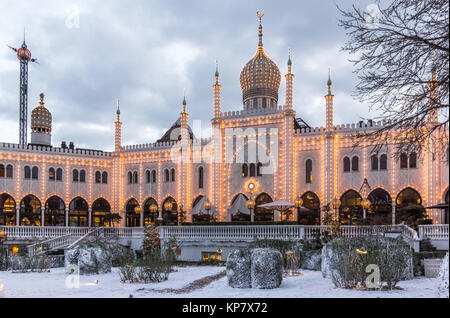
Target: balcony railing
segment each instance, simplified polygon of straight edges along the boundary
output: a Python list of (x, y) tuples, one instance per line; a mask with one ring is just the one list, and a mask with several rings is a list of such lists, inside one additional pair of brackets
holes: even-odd
[(438, 224), (434, 225), (419, 225), (419, 235), (420, 239), (422, 239), (426, 237), (431, 239), (434, 240), (449, 240), (449, 224)]

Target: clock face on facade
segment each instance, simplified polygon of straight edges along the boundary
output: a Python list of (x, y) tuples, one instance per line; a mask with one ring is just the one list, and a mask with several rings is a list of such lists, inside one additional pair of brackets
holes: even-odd
[(253, 190), (255, 188), (255, 184), (251, 182), (251, 183), (248, 184), (248, 188), (249, 190)]

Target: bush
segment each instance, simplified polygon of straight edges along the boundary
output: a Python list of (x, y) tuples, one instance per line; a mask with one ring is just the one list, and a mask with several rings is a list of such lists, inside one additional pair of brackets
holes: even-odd
[(298, 223), (294, 221), (282, 221), (278, 222), (266, 221), (253, 221), (255, 222), (247, 221), (234, 221), (232, 222), (197, 222), (193, 223), (187, 222), (182, 223), (183, 226), (220, 226), (241, 225), (298, 225)]
[(286, 257), (286, 252), (292, 251), (296, 257), (299, 257), (299, 242), (291, 240), (271, 239), (259, 239), (255, 238), (255, 240), (249, 244), (249, 249), (258, 248), (270, 248), (278, 250), (283, 257), (284, 263), (285, 265), (287, 260)]
[(34, 272), (47, 272), (51, 265), (50, 258), (46, 255), (37, 255), (33, 256), (25, 255), (17, 255), (12, 257), (11, 258), (11, 269), (15, 272), (19, 272), (24, 273), (29, 271)]
[(170, 254), (172, 253), (161, 253), (157, 251), (153, 252), (145, 253), (142, 258), (136, 258), (128, 263), (122, 265), (119, 269), (121, 282), (138, 283), (161, 282), (167, 280), (169, 275), (172, 272), (172, 268), (174, 259)]
[(384, 283), (386, 288), (391, 289), (395, 288), (396, 284), (405, 277), (405, 272), (407, 272), (411, 265), (412, 253), (410, 247), (399, 238), (369, 237), (359, 237), (357, 238), (339, 238), (332, 241), (326, 246), (325, 254), (329, 253), (328, 265), (334, 285), (339, 288), (349, 288), (362, 287), (368, 289), (372, 286), (367, 286), (369, 274), (374, 271), (368, 265), (376, 265), (379, 269), (380, 276), (378, 288), (382, 288)]
[(8, 270), (9, 266), (8, 251), (6, 247), (0, 246), (0, 271), (3, 271)]

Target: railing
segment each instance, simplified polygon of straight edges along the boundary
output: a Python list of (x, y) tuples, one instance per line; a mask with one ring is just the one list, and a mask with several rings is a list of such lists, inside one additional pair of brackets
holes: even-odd
[(419, 225), (419, 238), (422, 239), (426, 237), (429, 238), (433, 240), (449, 240), (449, 224), (438, 224), (436, 225)]
[[(0, 226), (0, 232), (5, 232), (7, 239), (40, 239), (52, 238), (70, 235), (78, 238), (98, 228), (80, 227), (50, 227), (18, 226)], [(135, 238), (143, 235), (143, 228), (123, 228), (119, 227), (115, 228), (114, 227), (108, 228), (105, 227), (105, 236), (108, 237), (117, 236), (120, 238)]]
[[(296, 239), (313, 238), (317, 232), (323, 233), (329, 229), (328, 226), (311, 226), (289, 225), (271, 226), (185, 226), (181, 227), (173, 226), (162, 226), (160, 229), (160, 238), (164, 241), (173, 237), (184, 240), (205, 240), (209, 239), (220, 240), (239, 240), (250, 241), (256, 238)], [(341, 226), (341, 235), (344, 237), (356, 237), (376, 235), (382, 236), (387, 232), (397, 232), (412, 247), (414, 247), (414, 242), (418, 240), (417, 232), (405, 225), (387, 225), (385, 226)]]
[(173, 226), (164, 226), (160, 227), (160, 237), (162, 240), (174, 237), (178, 239), (184, 239), (188, 240), (203, 239), (228, 240), (252, 240), (256, 237), (261, 239), (264, 238), (302, 238), (304, 235), (304, 227), (295, 225), (287, 226), (276, 225), (270, 226), (261, 226), (244, 225), (240, 226), (185, 226), (181, 227)]
[(28, 254), (33, 256), (36, 255), (49, 251), (65, 247), (71, 244), (76, 238), (70, 235), (66, 235), (54, 238), (41, 242), (33, 244), (27, 247), (28, 249)]

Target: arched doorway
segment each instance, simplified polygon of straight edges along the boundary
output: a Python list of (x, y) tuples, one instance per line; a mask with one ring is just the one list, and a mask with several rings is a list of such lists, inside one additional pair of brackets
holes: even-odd
[[(145, 201), (143, 210), (144, 216), (144, 226), (148, 226), (152, 224), (155, 224), (158, 217), (158, 206), (157, 201), (153, 198), (149, 198)], [(156, 207), (154, 212), (152, 212), (152, 206)]]
[(255, 202), (254, 221), (264, 221), (273, 222), (274, 220), (274, 210), (272, 209), (267, 209), (260, 207), (259, 206), (264, 204), (273, 202), (272, 198), (266, 193), (261, 193), (256, 197)]
[(371, 205), (367, 212), (367, 222), (372, 225), (387, 225), (392, 224), (392, 200), (390, 194), (385, 190), (381, 188), (376, 188), (369, 194), (368, 199), (370, 201)]
[(111, 212), (111, 208), (109, 203), (108, 202), (108, 201), (103, 198), (98, 198), (100, 199), (95, 200), (93, 204), (92, 205), (92, 219), (91, 226), (94, 227), (110, 227), (112, 226), (112, 222), (109, 216)]
[(135, 208), (139, 206), (139, 204), (136, 199), (132, 198), (127, 202), (126, 207), (126, 227), (139, 227), (140, 225), (140, 214), (135, 212)]
[(318, 196), (314, 193), (309, 191), (309, 192), (304, 193), (301, 197), (303, 201), (303, 205), (302, 206), (311, 211), (304, 211), (300, 210), (300, 215), (298, 215), (298, 224), (305, 225), (320, 225), (320, 200)]
[(32, 195), (28, 195), (21, 200), (20, 207), (20, 226), (41, 226), (41, 202), (36, 196)]
[(53, 196), (47, 200), (45, 204), (44, 219), (44, 226), (65, 226), (65, 203), (59, 196)]
[(8, 194), (5, 193), (0, 195), (0, 225), (12, 226), (16, 225), (16, 203), (12, 196)]
[(348, 190), (342, 195), (340, 199), (341, 203), (339, 210), (339, 219), (341, 224), (346, 225), (354, 225), (360, 223), (362, 219), (363, 215), (363, 209), (361, 203), (362, 199), (361, 195), (357, 192), (353, 190)]
[(177, 225), (178, 223), (178, 207), (176, 202), (172, 197), (168, 197), (163, 203), (162, 207), (163, 221), (165, 225)]
[(237, 195), (236, 195), (231, 202), (230, 209), (235, 210), (237, 211), (231, 215), (231, 221), (236, 222), (243, 222), (250, 221), (251, 219), (250, 213), (245, 213), (241, 210), (249, 211), (246, 205), (246, 201), (248, 201), (248, 197), (241, 193)]
[(422, 204), (422, 199), (419, 193), (415, 189), (411, 188), (405, 188), (397, 195), (396, 202), (396, 224), (403, 223), (413, 228), (417, 228), (417, 221), (421, 219), (423, 220), (425, 216), (425, 210)]
[(77, 197), (73, 199), (69, 205), (69, 226), (74, 227), (86, 227), (90, 224), (88, 224), (89, 208), (87, 201), (80, 197)]

